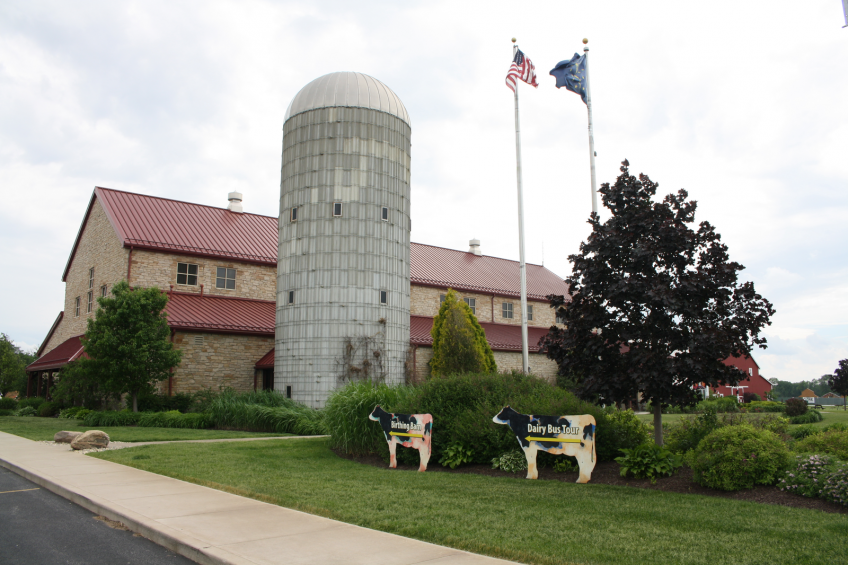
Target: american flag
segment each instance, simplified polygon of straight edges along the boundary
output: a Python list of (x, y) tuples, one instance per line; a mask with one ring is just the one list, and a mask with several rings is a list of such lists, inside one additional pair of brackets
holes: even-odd
[(516, 86), (516, 78), (517, 78), (534, 87), (538, 87), (536, 80), (535, 67), (528, 57), (526, 57), (520, 49), (517, 49), (512, 63), (506, 77), (506, 84), (514, 93)]

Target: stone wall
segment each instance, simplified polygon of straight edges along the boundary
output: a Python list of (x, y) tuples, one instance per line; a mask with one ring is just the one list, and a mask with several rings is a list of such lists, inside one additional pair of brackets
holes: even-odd
[[(114, 284), (126, 278), (128, 250), (123, 247), (99, 201), (95, 199), (87, 221), (83, 229), (81, 237), (65, 281), (64, 317), (59, 326), (51, 337), (42, 353), (48, 352), (69, 338), (85, 332), (88, 319), (94, 316), (97, 305), (96, 300), (100, 295), (105, 284), (109, 293)], [(92, 292), (92, 309), (88, 311), (88, 292)], [(76, 314), (76, 297), (80, 299), (79, 315)], [(95, 272), (90, 285), (89, 274), (92, 267)]]
[[(191, 332), (176, 332), (174, 337), (175, 347), (183, 352), (182, 362), (175, 370), (173, 376), (173, 393), (190, 393), (205, 389), (216, 391), (229, 387), (241, 392), (252, 391), (254, 384), (254, 364), (274, 346), (274, 337)], [(167, 380), (160, 383), (160, 390), (167, 393), (168, 385)], [(261, 376), (258, 383), (261, 387)]]
[[(276, 267), (203, 257), (165, 253), (134, 249), (132, 256), (132, 265), (131, 284), (135, 286), (150, 287), (155, 286), (167, 291), (172, 284), (175, 291), (200, 293), (202, 284), (204, 294), (209, 294), (268, 300), (276, 300)], [(187, 285), (177, 284), (177, 263), (186, 263), (198, 266), (197, 285)], [(224, 267), (236, 270), (235, 289), (230, 290), (216, 288), (216, 277), (217, 267)]]
[[(508, 298), (487, 294), (456, 291), (460, 299), (473, 298), (476, 302), (476, 316), (478, 321), (520, 325), (520, 300), (516, 298)], [(439, 296), (447, 293), (447, 289), (412, 285), (411, 290), (411, 297), (410, 314), (416, 316), (436, 317), (441, 304)], [(549, 327), (555, 323), (555, 314), (548, 302), (528, 300), (528, 306), (533, 306), (533, 319), (527, 322), (531, 326)], [(503, 302), (513, 303), (513, 319), (503, 318)], [(494, 304), (494, 318), (492, 311)]]
[[(549, 359), (543, 354), (531, 353), (529, 357), (529, 363), (532, 374), (542, 377), (555, 384), (558, 368), (555, 362)], [(433, 347), (423, 346), (418, 346), (415, 353), (415, 358), (413, 381), (420, 382), (429, 377), (430, 371), (428, 364), (433, 355)], [(493, 351), (497, 367), (499, 372), (516, 370), (521, 372), (522, 366), (522, 357), (521, 352), (505, 351)]]

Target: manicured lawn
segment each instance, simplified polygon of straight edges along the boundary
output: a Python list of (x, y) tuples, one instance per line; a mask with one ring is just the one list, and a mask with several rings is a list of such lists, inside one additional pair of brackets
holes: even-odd
[(716, 498), (604, 485), (587, 485), (437, 472), (394, 471), (363, 465), (337, 457), (327, 447), (327, 438), (284, 441), (149, 446), (98, 453), (96, 457), (354, 524), (484, 554), (534, 564), (801, 564), (844, 563), (844, 541), (848, 528), (848, 516)]
[[(116, 427), (100, 427), (96, 428), (107, 433), (112, 441), (132, 442), (185, 440), (218, 439), (256, 437), (268, 437), (285, 436), (291, 434), (241, 432), (240, 431), (179, 429), (173, 428)], [(90, 428), (83, 427), (81, 420), (33, 417), (0, 417), (0, 431), (39, 441), (52, 440), (56, 432), (64, 430), (77, 431), (85, 431)]]
[[(848, 412), (843, 411), (840, 406), (838, 410), (833, 408), (828, 407), (823, 410), (819, 410), (823, 416), (823, 421), (812, 425), (823, 427), (836, 422), (843, 422), (848, 424)], [(673, 424), (677, 422), (682, 418), (687, 417), (696, 417), (697, 414), (688, 415), (684, 414), (664, 414), (662, 418), (663, 424)], [(653, 423), (653, 414), (638, 414), (637, 417), (642, 421), (649, 424)]]

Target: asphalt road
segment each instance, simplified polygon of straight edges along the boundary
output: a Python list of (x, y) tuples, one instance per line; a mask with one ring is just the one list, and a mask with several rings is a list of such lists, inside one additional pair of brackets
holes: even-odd
[(0, 466), (0, 562), (4, 565), (179, 565), (189, 565), (193, 562), (125, 529), (119, 524), (96, 519), (96, 515)]

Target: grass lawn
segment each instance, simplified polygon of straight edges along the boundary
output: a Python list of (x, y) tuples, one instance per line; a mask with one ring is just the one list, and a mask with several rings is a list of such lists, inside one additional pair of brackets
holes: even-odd
[[(823, 427), (836, 422), (843, 422), (848, 424), (848, 412), (843, 411), (841, 406), (838, 410), (829, 407), (819, 411), (823, 416), (823, 421), (813, 424), (814, 426)], [(687, 417), (697, 417), (697, 414), (663, 414), (662, 418), (663, 424), (673, 424), (677, 422), (682, 418)], [(653, 424), (653, 414), (638, 414), (637, 417), (642, 421), (648, 424)]]
[(587, 485), (437, 472), (418, 473), (375, 468), (339, 458), (329, 451), (327, 438), (288, 441), (148, 446), (98, 453), (95, 457), (358, 525), (470, 551), (532, 564), (803, 564), (844, 562), (848, 516), (717, 498), (603, 485)]
[[(131, 427), (101, 427), (96, 429), (106, 432), (112, 441), (131, 442), (185, 440), (218, 439), (256, 437), (286, 436), (292, 434), (268, 433), (260, 433), (219, 430), (203, 430), (167, 428)], [(52, 440), (56, 432), (64, 430), (77, 431), (85, 431), (90, 428), (83, 427), (81, 420), (34, 417), (15, 417), (0, 417), (0, 431), (20, 436), (29, 439), (39, 441)]]

